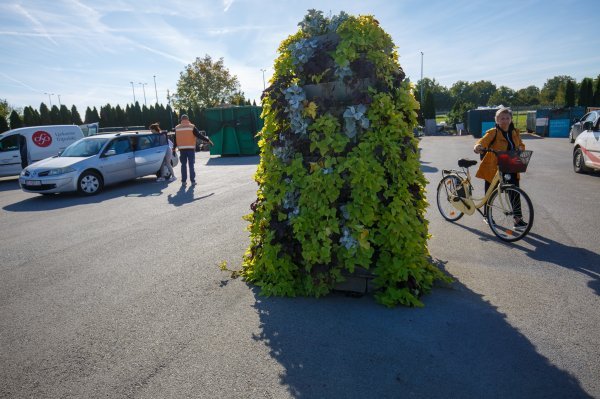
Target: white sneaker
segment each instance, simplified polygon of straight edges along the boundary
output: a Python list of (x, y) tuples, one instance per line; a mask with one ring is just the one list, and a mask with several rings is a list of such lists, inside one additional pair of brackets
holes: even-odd
[(174, 176), (171, 176), (169, 179), (169, 181), (174, 181), (178, 179)]
[(165, 178), (161, 177), (159, 179), (158, 177), (156, 181), (159, 182), (165, 181)]

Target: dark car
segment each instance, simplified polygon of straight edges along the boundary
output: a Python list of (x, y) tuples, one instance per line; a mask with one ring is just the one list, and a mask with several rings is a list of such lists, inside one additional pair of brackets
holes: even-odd
[(595, 110), (586, 114), (578, 121), (573, 124), (570, 130), (569, 135), (569, 139), (571, 143), (574, 143), (578, 135), (584, 130), (583, 127), (584, 123), (590, 121), (594, 126), (600, 117), (600, 110)]

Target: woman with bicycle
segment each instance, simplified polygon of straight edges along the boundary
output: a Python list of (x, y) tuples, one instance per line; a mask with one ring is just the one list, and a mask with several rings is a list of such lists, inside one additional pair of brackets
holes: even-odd
[[(498, 168), (497, 158), (494, 153), (484, 151), (488, 149), (499, 151), (521, 150), (525, 150), (525, 146), (521, 139), (519, 130), (515, 128), (512, 122), (512, 112), (509, 108), (501, 107), (495, 114), (496, 127), (487, 130), (485, 134), (476, 144), (474, 148), (474, 153), (485, 154), (475, 176), (485, 180), (485, 192), (489, 188)], [(516, 195), (511, 198), (511, 202), (515, 211), (515, 228), (524, 229), (528, 226), (521, 218), (520, 210), (521, 208), (520, 197)], [(505, 182), (519, 187), (519, 173), (505, 174)], [(487, 224), (487, 218), (484, 218)]]

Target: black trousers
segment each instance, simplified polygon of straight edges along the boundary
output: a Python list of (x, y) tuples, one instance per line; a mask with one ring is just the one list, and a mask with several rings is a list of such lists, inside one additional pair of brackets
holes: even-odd
[[(509, 195), (515, 218), (516, 217), (522, 218), (522, 211), (521, 206), (520, 195), (514, 192), (510, 192)], [(513, 174), (508, 174), (509, 178), (505, 179), (506, 183), (516, 185), (514, 186), (519, 187), (519, 180), (516, 173), (511, 173)], [(491, 185), (487, 180), (484, 183), (485, 191), (487, 194), (487, 191)], [(488, 214), (487, 213), (487, 205), (484, 209), (484, 215)]]

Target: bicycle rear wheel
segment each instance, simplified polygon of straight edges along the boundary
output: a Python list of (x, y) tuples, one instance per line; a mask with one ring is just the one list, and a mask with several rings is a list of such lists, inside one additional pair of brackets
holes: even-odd
[(510, 242), (514, 242), (519, 240), (526, 236), (532, 227), (534, 218), (534, 212), (531, 200), (525, 192), (518, 187), (514, 186), (509, 186), (496, 189), (492, 194), (487, 204), (487, 218), (488, 224), (494, 234), (503, 241)]
[(452, 203), (452, 199), (458, 197), (457, 191), (461, 186), (461, 179), (455, 175), (446, 175), (440, 182), (437, 189), (437, 203), (438, 209), (444, 218), (449, 221), (458, 221), (464, 214), (464, 213), (455, 208)]

